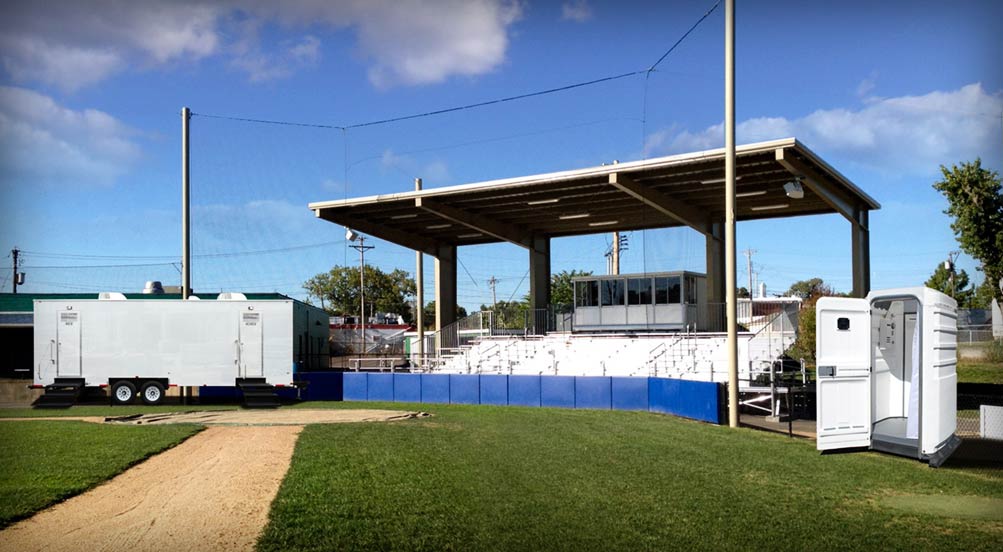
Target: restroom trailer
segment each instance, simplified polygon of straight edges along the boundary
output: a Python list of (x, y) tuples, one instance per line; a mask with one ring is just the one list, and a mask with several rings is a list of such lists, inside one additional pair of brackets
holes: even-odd
[(109, 387), (114, 404), (129, 404), (138, 398), (147, 404), (160, 404), (168, 387), (233, 386), (241, 389), (247, 403), (250, 397), (261, 395), (261, 402), (276, 405), (273, 387), (294, 385), (295, 371), (323, 368), (325, 355), (311, 352), (326, 350), (328, 333), (327, 313), (294, 300), (248, 300), (240, 293), (223, 293), (215, 300), (127, 299), (120, 293), (103, 293), (100, 300), (69, 299), (39, 300), (34, 301), (34, 384), (47, 390), (39, 406), (69, 406), (86, 387)]

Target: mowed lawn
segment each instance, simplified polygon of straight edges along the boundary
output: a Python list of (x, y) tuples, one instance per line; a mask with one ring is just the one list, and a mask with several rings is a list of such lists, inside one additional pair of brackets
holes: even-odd
[[(918, 461), (874, 453), (819, 455), (813, 442), (744, 429), (737, 430), (648, 413), (544, 409), (419, 405), (435, 415), (431, 418), (384, 424), (312, 425), (304, 431), (258, 547), (261, 551), (358, 549), (479, 550), (858, 549), (942, 550), (997, 549), (1003, 540), (1003, 479), (997, 473), (950, 468), (932, 469)], [(417, 405), (363, 403), (307, 403), (301, 407), (414, 409)]]
[(179, 443), (200, 430), (199, 426), (188, 424), (153, 426), (113, 426), (74, 421), (4, 421), (0, 422), (0, 529), (54, 503), (84, 491), (119, 473), (150, 456)]
[(982, 360), (972, 360), (964, 359), (958, 361), (957, 369), (959, 382), (973, 383), (983, 383), (1003, 385), (1003, 363), (993, 362)]

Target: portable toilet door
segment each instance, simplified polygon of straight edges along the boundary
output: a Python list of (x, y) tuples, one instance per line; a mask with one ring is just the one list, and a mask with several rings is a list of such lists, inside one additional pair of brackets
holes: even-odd
[(866, 299), (823, 297), (816, 303), (816, 338), (817, 448), (821, 451), (847, 448), (870, 447), (872, 422), (871, 409), (871, 321), (869, 305)]
[(960, 441), (954, 434), (956, 426), (956, 303), (950, 297), (931, 289), (919, 287), (871, 292), (866, 299), (822, 298), (817, 302), (817, 448), (822, 451), (845, 448), (864, 447), (927, 461), (937, 467), (956, 449)]
[(82, 361), (81, 354), (81, 320), (80, 313), (72, 310), (59, 311), (56, 336), (56, 377), (80, 377), (82, 372), (81, 365)]
[(262, 331), (263, 322), (261, 312), (240, 312), (239, 347), (240, 378), (256, 378), (264, 376), (263, 355), (264, 345)]

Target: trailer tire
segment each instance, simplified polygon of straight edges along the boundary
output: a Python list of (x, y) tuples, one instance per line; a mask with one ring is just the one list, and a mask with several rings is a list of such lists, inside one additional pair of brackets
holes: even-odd
[(112, 399), (115, 404), (122, 405), (131, 404), (134, 400), (136, 396), (136, 387), (130, 381), (119, 381), (114, 384), (112, 390)]
[(161, 403), (165, 395), (165, 391), (163, 385), (155, 381), (144, 383), (140, 395), (143, 403), (147, 405), (157, 405)]

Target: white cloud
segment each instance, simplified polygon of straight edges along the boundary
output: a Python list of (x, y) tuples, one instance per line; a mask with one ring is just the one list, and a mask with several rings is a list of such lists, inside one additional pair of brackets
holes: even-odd
[(134, 2), (118, 0), (94, 2), (60, 1), (42, 2), (16, 1), (5, 3), (4, 16), (0, 21), (0, 58), (6, 71), (18, 81), (36, 81), (72, 90), (95, 83), (130, 65), (161, 64), (181, 58), (196, 59), (215, 53), (219, 44), (216, 26), (219, 10), (211, 5), (201, 5), (178, 2)]
[[(508, 43), (508, 27), (521, 16), (521, 6), (516, 0), (349, 0), (337, 2), (294, 0), (278, 3), (267, 0), (231, 0), (219, 3), (209, 0), (153, 0), (141, 2), (114, 0), (36, 2), (17, 0), (5, 4), (0, 24), (0, 62), (8, 74), (18, 82), (39, 82), (73, 90), (86, 87), (127, 69), (197, 61), (208, 56), (222, 55), (254, 81), (282, 78), (319, 59), (321, 42), (315, 32), (350, 29), (356, 33), (358, 57), (370, 63), (369, 77), (376, 86), (407, 85), (439, 82), (453, 75), (472, 76), (492, 71), (504, 61)], [(274, 24), (285, 38), (274, 45), (263, 46), (258, 29)], [(295, 29), (308, 29), (313, 34), (298, 36)]]
[(440, 160), (434, 160), (423, 164), (409, 156), (395, 154), (391, 149), (385, 150), (380, 159), (381, 165), (383, 169), (394, 170), (411, 177), (420, 177), (430, 183), (441, 183), (449, 179), (450, 176), (447, 164)]
[(268, 53), (259, 47), (255, 46), (252, 51), (247, 51), (235, 57), (232, 63), (233, 66), (246, 72), (250, 81), (255, 82), (285, 78), (293, 74), (296, 69), (316, 63), (320, 56), (320, 41), (314, 36), (308, 35), (294, 43), (285, 42), (275, 53)]
[(581, 23), (591, 19), (593, 14), (591, 8), (586, 0), (573, 0), (562, 4), (562, 19)]
[(369, 73), (370, 81), (383, 88), (394, 84), (423, 84), (439, 82), (452, 75), (473, 76), (489, 72), (504, 61), (508, 44), (507, 27), (521, 17), (521, 6), (515, 3), (509, 4), (494, 0), (458, 0), (439, 2), (360, 2), (364, 8), (356, 15), (361, 53), (375, 62)]
[[(865, 106), (855, 109), (840, 108), (816, 111), (800, 118), (764, 117), (745, 120), (736, 126), (736, 139), (739, 144), (794, 136), (816, 150), (849, 158), (860, 165), (884, 171), (926, 174), (945, 164), (976, 157), (995, 158), (1000, 154), (994, 148), (999, 142), (1000, 117), (1003, 112), (1003, 94), (986, 92), (978, 82), (952, 91), (936, 91), (924, 95), (889, 98), (870, 97), (865, 100)], [(655, 155), (711, 149), (723, 147), (723, 123), (696, 132), (670, 127), (651, 134), (646, 141), (644, 155)]]
[(133, 140), (136, 132), (105, 112), (91, 109), (77, 111), (60, 105), (50, 97), (21, 88), (0, 86), (0, 181), (15, 185), (78, 183), (110, 185), (140, 157), (140, 148)]
[(875, 89), (878, 75), (877, 71), (872, 71), (869, 76), (860, 82), (856, 90), (857, 97), (865, 98)]

